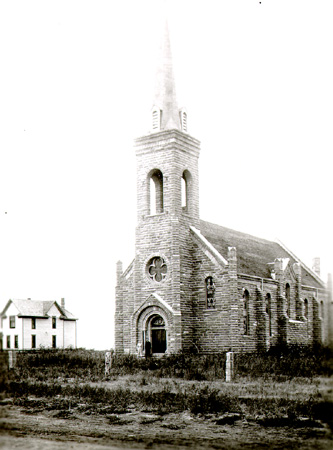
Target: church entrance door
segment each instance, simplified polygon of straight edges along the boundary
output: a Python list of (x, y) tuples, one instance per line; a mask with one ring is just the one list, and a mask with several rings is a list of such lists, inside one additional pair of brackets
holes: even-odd
[(166, 330), (160, 329), (162, 330), (152, 330), (152, 353), (165, 353), (166, 349)]
[(160, 353), (165, 353), (167, 348), (167, 335), (165, 327), (165, 322), (161, 316), (158, 315), (153, 317), (151, 321), (151, 336), (152, 352), (153, 354)]

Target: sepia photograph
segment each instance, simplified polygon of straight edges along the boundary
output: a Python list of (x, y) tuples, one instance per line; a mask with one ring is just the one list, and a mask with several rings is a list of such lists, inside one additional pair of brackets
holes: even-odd
[(333, 121), (332, 0), (95, 0), (3, 0), (0, 5), (0, 447), (4, 449), (56, 450), (185, 449), (333, 449), (333, 194), (332, 183)]

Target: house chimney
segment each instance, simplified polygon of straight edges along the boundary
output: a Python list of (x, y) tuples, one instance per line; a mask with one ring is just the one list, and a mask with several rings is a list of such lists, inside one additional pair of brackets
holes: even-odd
[(316, 275), (320, 276), (320, 258), (318, 257), (314, 257), (316, 258), (313, 258), (312, 270), (316, 273)]
[(64, 308), (65, 308), (65, 298), (61, 298), (61, 307)]

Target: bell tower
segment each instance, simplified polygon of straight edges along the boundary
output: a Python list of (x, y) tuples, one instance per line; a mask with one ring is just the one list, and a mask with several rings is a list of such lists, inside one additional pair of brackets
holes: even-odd
[[(152, 324), (164, 323), (166, 343), (152, 343), (152, 348), (163, 348), (169, 352), (177, 351), (189, 345), (192, 316), (191, 277), (191, 255), (192, 243), (190, 235), (190, 226), (198, 226), (199, 220), (198, 163), (200, 148), (200, 142), (187, 133), (187, 113), (185, 109), (178, 109), (168, 27), (166, 22), (160, 53), (151, 118), (151, 133), (135, 140), (137, 168), (137, 220), (134, 271), (134, 320), (136, 331), (132, 339), (132, 343), (157, 335), (157, 330), (154, 335), (149, 327), (149, 316)], [(157, 316), (161, 319), (158, 323)]]

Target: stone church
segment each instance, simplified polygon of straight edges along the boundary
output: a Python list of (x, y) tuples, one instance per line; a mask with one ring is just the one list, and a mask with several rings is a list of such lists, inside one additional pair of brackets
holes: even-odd
[(284, 343), (312, 344), (327, 341), (330, 333), (323, 323), (328, 322), (331, 303), (331, 293), (317, 274), (306, 266), (281, 243), (266, 240), (201, 220), (199, 214), (199, 185), (198, 162), (201, 143), (187, 132), (187, 110), (178, 110), (168, 31), (166, 26), (152, 112), (151, 133), (135, 140), (137, 167), (137, 220), (134, 261), (124, 271), (121, 262), (117, 262), (117, 277), (115, 315), (115, 352), (135, 353), (139, 343), (143, 349), (148, 339), (154, 355), (184, 351), (194, 351), (202, 353), (221, 352), (229, 350), (246, 352), (269, 349), (272, 345)]

